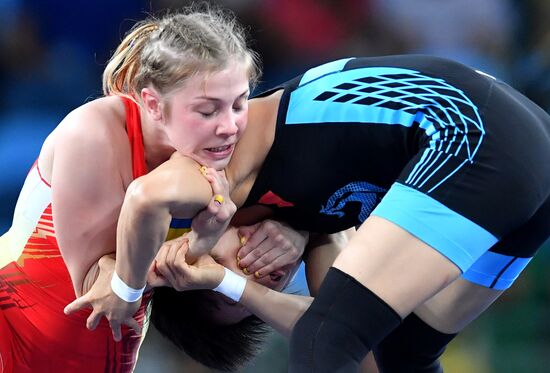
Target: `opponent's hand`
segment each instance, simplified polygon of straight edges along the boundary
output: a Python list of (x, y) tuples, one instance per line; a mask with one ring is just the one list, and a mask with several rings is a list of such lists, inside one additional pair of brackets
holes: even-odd
[(213, 258), (208, 255), (202, 255), (190, 266), (186, 261), (186, 254), (189, 248), (188, 241), (184, 236), (176, 239), (166, 242), (159, 251), (149, 270), (147, 277), (148, 284), (154, 287), (165, 286), (169, 286), (179, 291), (205, 289), (212, 289), (218, 286), (223, 279), (225, 272), (223, 266), (215, 262)]
[(297, 263), (301, 258), (308, 240), (309, 234), (306, 232), (296, 231), (288, 226), (277, 221), (269, 220), (265, 220), (261, 222), (251, 226), (240, 227), (238, 231), (243, 245), (237, 255), (238, 265), (246, 275), (250, 274), (254, 274), (256, 278), (260, 278), (284, 266)]
[(111, 286), (111, 279), (115, 269), (115, 259), (111, 256), (104, 256), (98, 261), (99, 269), (99, 274), (97, 279), (89, 291), (65, 307), (64, 313), (68, 315), (81, 309), (88, 308), (92, 308), (92, 312), (87, 319), (86, 325), (89, 330), (95, 330), (103, 315), (107, 318), (112, 330), (114, 341), (120, 341), (122, 337), (121, 328), (122, 325), (127, 325), (139, 335), (141, 334), (141, 327), (138, 322), (133, 316), (139, 308), (142, 299), (132, 303), (126, 302), (113, 293)]

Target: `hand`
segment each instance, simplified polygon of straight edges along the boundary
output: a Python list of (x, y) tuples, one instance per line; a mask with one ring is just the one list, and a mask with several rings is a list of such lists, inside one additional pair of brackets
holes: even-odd
[(270, 220), (264, 220), (263, 222), (250, 226), (240, 227), (238, 231), (241, 238), (242, 247), (239, 251), (237, 260), (239, 266), (246, 274), (250, 274), (254, 273), (258, 279), (278, 269), (287, 265), (296, 263), (301, 259), (309, 236), (307, 232), (299, 232), (294, 230), (288, 226), (276, 221)]
[(214, 194), (207, 207), (194, 217), (191, 226), (192, 231), (188, 236), (190, 240), (190, 254), (188, 258), (192, 261), (197, 257), (209, 251), (215, 244), (228, 227), (231, 219), (236, 211), (236, 206), (230, 198), (229, 193), (229, 185), (224, 171), (217, 171), (212, 168), (206, 168), (202, 167), (201, 171), (205, 177), (210, 183)]
[(170, 286), (179, 291), (205, 289), (212, 289), (218, 286), (223, 279), (225, 272), (224, 267), (214, 261), (212, 257), (208, 255), (203, 255), (197, 259), (193, 265), (189, 265), (186, 261), (186, 254), (189, 248), (187, 238), (181, 237), (176, 239), (166, 242), (159, 251), (149, 270), (147, 277), (148, 284), (153, 287), (166, 286)]
[(115, 267), (115, 259), (111, 256), (104, 256), (98, 261), (99, 270), (99, 274), (97, 279), (88, 292), (65, 307), (64, 313), (68, 315), (84, 308), (92, 308), (92, 312), (87, 320), (86, 325), (89, 330), (95, 330), (103, 315), (109, 322), (112, 330), (114, 341), (120, 341), (122, 337), (121, 325), (127, 325), (139, 335), (141, 334), (141, 328), (137, 320), (132, 317), (140, 307), (141, 299), (132, 303), (126, 302), (113, 293), (111, 286), (111, 280)]

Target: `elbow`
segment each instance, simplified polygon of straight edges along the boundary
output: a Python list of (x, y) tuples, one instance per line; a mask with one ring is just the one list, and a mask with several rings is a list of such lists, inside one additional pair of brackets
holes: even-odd
[(128, 223), (135, 227), (140, 226), (144, 227), (153, 224), (163, 224), (168, 226), (171, 216), (168, 203), (164, 203), (161, 196), (162, 191), (149, 185), (144, 178), (138, 178), (131, 183), (128, 187), (122, 208), (119, 223)]
[(127, 189), (124, 201), (124, 205), (126, 208), (130, 207), (132, 211), (137, 212), (141, 214), (146, 214), (150, 212), (155, 209), (158, 205), (155, 201), (156, 197), (151, 188), (149, 188), (146, 181), (142, 178), (139, 178), (132, 181)]

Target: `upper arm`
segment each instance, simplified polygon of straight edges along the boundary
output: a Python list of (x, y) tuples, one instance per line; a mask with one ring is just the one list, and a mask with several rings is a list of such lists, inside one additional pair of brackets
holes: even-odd
[(80, 292), (82, 281), (92, 263), (105, 254), (115, 251), (116, 233), (116, 224), (124, 196), (125, 183), (122, 170), (128, 160), (120, 155), (129, 153), (127, 142), (122, 141), (124, 133), (118, 136), (104, 126), (113, 124), (102, 123), (102, 116), (80, 109), (70, 114), (61, 124), (56, 139), (51, 178), (53, 216), (58, 244), (72, 279), (76, 292)]

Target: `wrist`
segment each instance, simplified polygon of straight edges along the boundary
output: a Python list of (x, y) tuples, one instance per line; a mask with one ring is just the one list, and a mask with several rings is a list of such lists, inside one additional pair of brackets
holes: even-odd
[(133, 288), (128, 285), (120, 278), (115, 270), (113, 273), (111, 281), (111, 288), (114, 293), (121, 299), (129, 303), (132, 303), (137, 301), (141, 298), (146, 286), (139, 288)]
[(191, 259), (191, 261), (187, 260), (188, 263), (192, 263), (199, 257), (204, 254), (208, 253), (216, 243), (217, 241), (214, 237), (208, 236), (201, 236), (194, 231), (192, 229), (186, 236), (188, 240), (189, 249), (186, 255), (186, 259)]
[(234, 272), (224, 267), (224, 274), (222, 279), (218, 286), (213, 289), (213, 290), (222, 294), (226, 296), (234, 301), (239, 302), (244, 292), (247, 282), (246, 278), (240, 276)]

